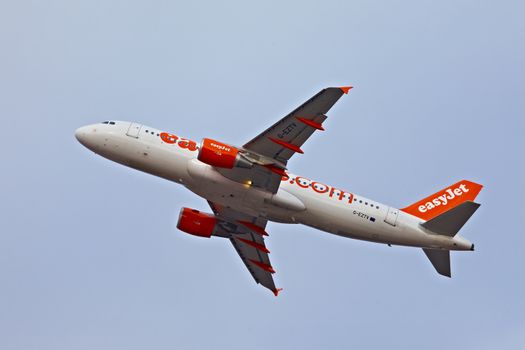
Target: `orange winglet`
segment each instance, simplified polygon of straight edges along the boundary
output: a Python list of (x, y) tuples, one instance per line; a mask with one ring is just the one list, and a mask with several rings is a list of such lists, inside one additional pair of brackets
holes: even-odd
[(236, 237), (236, 239), (261, 251), (269, 254), (270, 252), (265, 246), (265, 245), (249, 240), (238, 237)]
[(269, 139), (275, 143), (280, 145), (297, 153), (299, 153), (303, 154), (304, 153), (297, 145), (291, 144), (286, 142), (272, 137), (268, 137)]
[(348, 94), (349, 90), (353, 88), (353, 86), (346, 86), (344, 87), (340, 87), (340, 88), (343, 92), (344, 94)]
[(297, 119), (303, 123), (318, 130), (324, 131), (325, 130), (322, 126), (321, 124), (314, 122), (314, 121), (299, 117), (296, 117), (296, 119)]
[(273, 274), (275, 271), (272, 266), (271, 266), (259, 261), (251, 259), (247, 259), (257, 266), (264, 270)]
[(240, 221), (239, 219), (238, 223), (241, 224), (249, 229), (254, 232), (259, 234), (263, 236), (268, 236), (268, 233), (262, 228), (258, 226), (253, 223), (246, 221)]
[(284, 289), (282, 288), (278, 288), (274, 290), (273, 291), (274, 295), (277, 297), (279, 293), (280, 292)]
[(283, 177), (287, 176), (287, 175), (284, 169), (277, 167), (271, 164), (268, 164), (263, 166), (265, 167), (271, 171)]

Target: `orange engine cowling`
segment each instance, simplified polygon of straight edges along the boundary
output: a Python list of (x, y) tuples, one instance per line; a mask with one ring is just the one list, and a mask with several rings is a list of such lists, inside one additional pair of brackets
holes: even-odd
[(196, 236), (210, 238), (214, 230), (217, 223), (217, 220), (215, 216), (211, 214), (203, 213), (197, 210), (183, 207), (181, 210), (178, 221), (177, 228), (185, 232)]
[(230, 169), (237, 165), (238, 156), (239, 150), (236, 148), (221, 142), (206, 138), (205, 137), (202, 141), (198, 156), (199, 160), (209, 165), (222, 168), (228, 168)]

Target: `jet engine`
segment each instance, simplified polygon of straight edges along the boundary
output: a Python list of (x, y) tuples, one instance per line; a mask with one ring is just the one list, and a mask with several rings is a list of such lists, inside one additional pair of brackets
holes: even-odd
[(185, 207), (181, 209), (177, 225), (177, 228), (189, 234), (197, 236), (202, 237), (210, 238), (214, 231), (217, 224), (217, 220), (214, 215), (201, 212), (195, 209), (185, 208)]
[(215, 140), (204, 138), (202, 141), (199, 151), (198, 158), (202, 162), (215, 167), (231, 169), (232, 167), (252, 168), (252, 163), (243, 157), (237, 148)]

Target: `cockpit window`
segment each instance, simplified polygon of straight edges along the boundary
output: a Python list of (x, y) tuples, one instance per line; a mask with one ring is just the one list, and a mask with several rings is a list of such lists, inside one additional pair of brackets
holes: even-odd
[(105, 121), (101, 123), (104, 124), (114, 125), (117, 124), (113, 121)]
[(103, 124), (109, 124), (109, 121), (105, 121), (103, 122), (101, 123)]
[(111, 125), (115, 125), (115, 122), (114, 121), (110, 121), (109, 124)]

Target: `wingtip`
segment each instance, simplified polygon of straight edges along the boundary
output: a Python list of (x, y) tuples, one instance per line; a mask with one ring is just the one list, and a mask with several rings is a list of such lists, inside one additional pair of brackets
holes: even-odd
[(353, 89), (353, 86), (344, 86), (339, 88), (343, 91), (344, 94), (348, 94), (349, 90)]
[(276, 298), (279, 294), (283, 289), (284, 288), (275, 288), (277, 289), (273, 290), (273, 292)]

